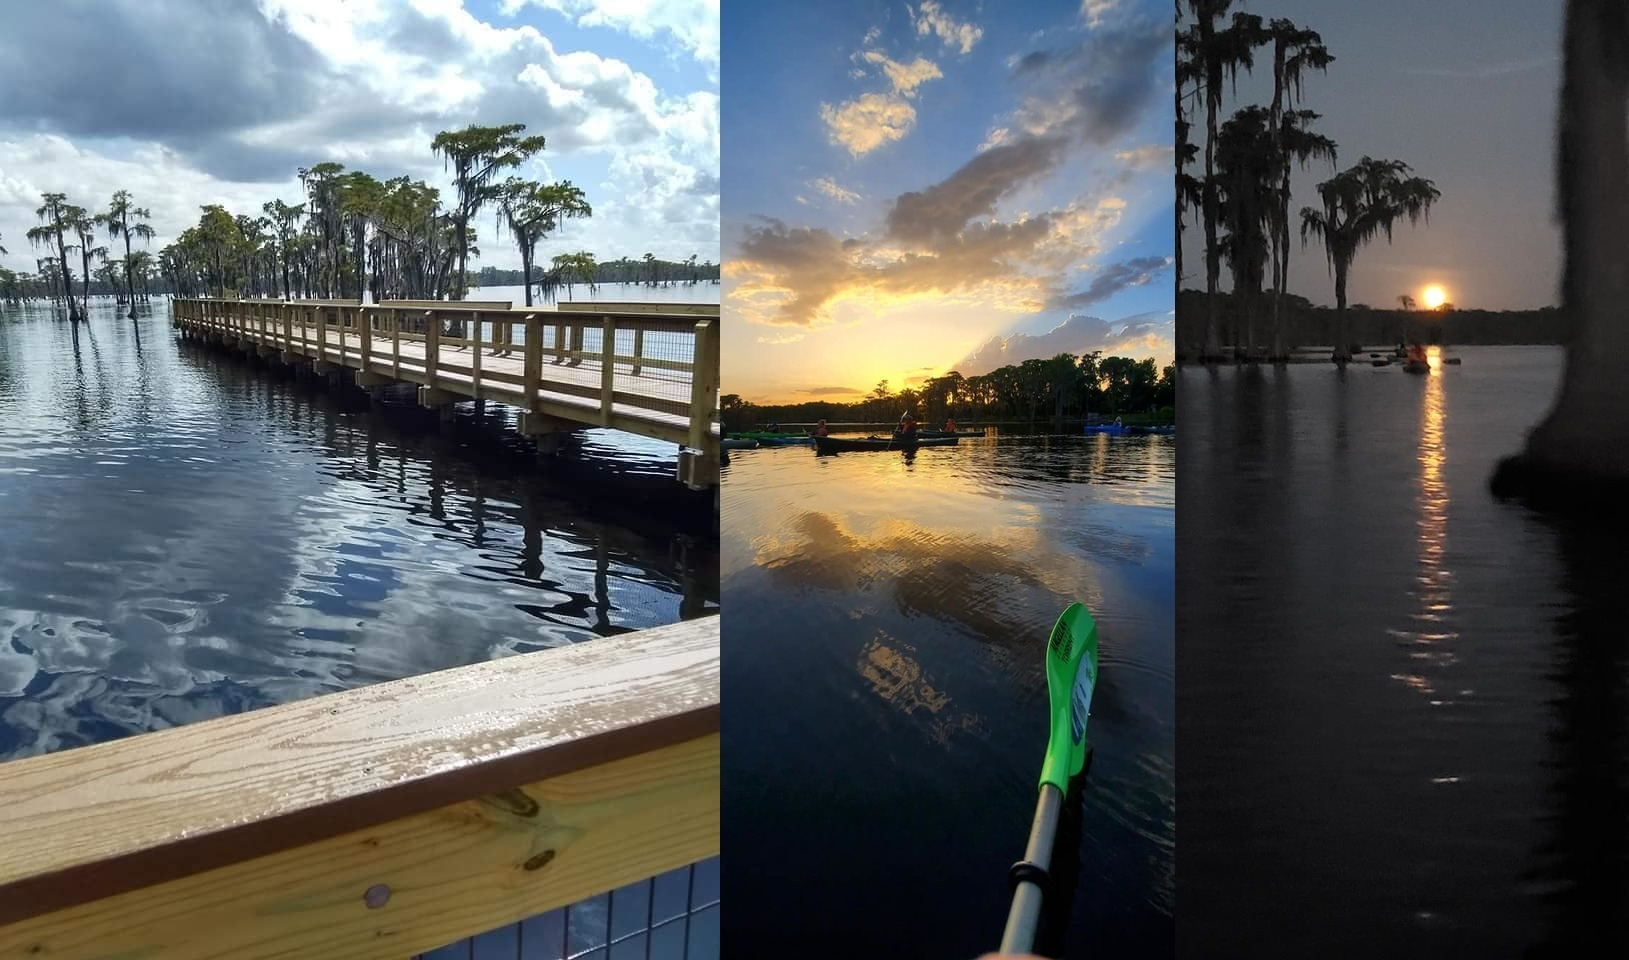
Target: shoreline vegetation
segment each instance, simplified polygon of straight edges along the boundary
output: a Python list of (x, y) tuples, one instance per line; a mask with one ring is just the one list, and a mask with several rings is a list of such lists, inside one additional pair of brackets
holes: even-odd
[[(1304, 83), (1312, 72), (1325, 73), (1335, 60), (1317, 32), (1282, 18), (1268, 19), (1236, 9), (1234, 0), (1191, 0), (1178, 6), (1175, 107), (1177, 287), (1184, 282), (1182, 248), (1188, 213), (1197, 208), (1204, 233), (1204, 299), (1186, 302), (1202, 311), (1202, 327), (1183, 323), (1179, 297), (1176, 362), (1224, 362), (1220, 276), (1224, 260), (1230, 273), (1236, 348), (1242, 356), (1278, 361), (1287, 358), (1285, 338), (1292, 227), (1298, 222), (1301, 246), (1317, 241), (1324, 250), (1336, 298), (1332, 342), (1336, 363), (1351, 359), (1347, 283), (1358, 252), (1381, 235), (1389, 242), (1402, 221), (1417, 225), (1442, 195), (1432, 181), (1416, 176), (1406, 162), (1367, 157), (1316, 185), (1317, 203), (1292, 215), (1292, 171), (1321, 161), (1337, 171), (1338, 144), (1312, 129), (1322, 115), (1301, 107)], [(1270, 105), (1245, 104), (1219, 125), (1218, 116), (1240, 73), (1254, 71), (1258, 55), (1269, 57), (1274, 87)], [(1202, 114), (1203, 152), (1191, 135)]]
[(1002, 367), (985, 374), (966, 377), (955, 371), (925, 380), (919, 387), (893, 391), (884, 379), (862, 400), (847, 402), (818, 400), (781, 403), (755, 403), (733, 393), (721, 397), (721, 420), (725, 432), (746, 432), (770, 422), (811, 425), (820, 420), (847, 425), (898, 424), (900, 413), (912, 411), (923, 424), (941, 424), (949, 414), (965, 424), (1051, 424), (1058, 430), (1068, 423), (1083, 423), (1095, 415), (1144, 415), (1150, 424), (1172, 423), (1175, 416), (1175, 366), (1157, 367), (1154, 358), (1104, 357), (1097, 351), (1079, 356), (1064, 354)]
[[(1559, 307), (1502, 311), (1459, 309), (1448, 303), (1442, 309), (1378, 308), (1365, 304), (1349, 305), (1344, 322), (1347, 346), (1355, 351), (1359, 345), (1393, 345), (1400, 341), (1414, 341), (1424, 344), (1467, 346), (1520, 345), (1560, 345), (1566, 342), (1569, 327)], [(1287, 294), (1282, 312), (1281, 355), (1273, 357), (1260, 344), (1250, 351), (1239, 301), (1226, 292), (1216, 294), (1220, 358), (1226, 361), (1274, 362), (1283, 360), (1303, 346), (1335, 344), (1341, 329), (1336, 308), (1316, 305), (1302, 297)], [(1176, 337), (1194, 342), (1203, 336), (1207, 317), (1206, 294), (1197, 290), (1182, 290), (1177, 296)]]
[[(64, 193), (45, 193), (26, 238), (39, 254), (36, 273), (19, 273), (0, 266), (0, 305), (50, 300), (74, 323), (85, 319), (90, 295), (114, 295), (135, 320), (135, 305), (156, 295), (362, 300), (366, 291), (377, 302), (385, 299), (462, 300), (481, 277), (525, 287), (525, 304), (531, 307), (534, 288), (546, 299), (580, 284), (627, 282), (657, 286), (717, 279), (715, 265), (661, 260), (652, 255), (601, 262), (588, 250), (556, 255), (547, 266), (534, 263), (536, 248), (567, 220), (593, 216), (584, 192), (567, 180), (546, 183), (499, 176), (544, 150), (544, 136), (523, 136), (524, 123), (440, 131), (430, 149), (444, 161), (454, 180), (450, 206), (437, 188), (404, 175), (384, 180), (330, 161), (297, 170), (304, 201), (291, 205), (280, 198), (263, 203), (260, 216), (232, 212), (217, 204), (202, 206), (200, 220), (155, 254), (132, 246), (132, 238), (146, 243), (154, 238), (150, 210), (138, 207), (127, 190), (117, 190), (105, 211), (95, 212), (70, 201)], [(498, 238), (519, 248), (523, 269), (469, 271), (469, 260), (480, 257), (477, 217), (492, 213)], [(123, 245), (123, 252), (96, 243), (101, 233)]]

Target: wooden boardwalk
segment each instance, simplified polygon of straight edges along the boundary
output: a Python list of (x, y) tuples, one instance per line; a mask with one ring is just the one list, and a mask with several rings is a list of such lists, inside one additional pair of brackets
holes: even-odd
[(350, 369), (363, 389), (400, 384), (415, 384), (422, 405), (450, 410), (450, 404), (466, 399), (504, 403), (521, 409), (521, 431), (537, 438), (541, 449), (552, 449), (562, 432), (587, 427), (606, 427), (679, 444), (678, 478), (697, 490), (717, 486), (720, 431), (718, 419), (719, 310), (716, 304), (569, 303), (555, 308), (514, 309), (508, 302), (385, 301), (381, 302), (177, 299), (172, 302), (172, 323), (186, 336), (205, 339), (328, 374)]

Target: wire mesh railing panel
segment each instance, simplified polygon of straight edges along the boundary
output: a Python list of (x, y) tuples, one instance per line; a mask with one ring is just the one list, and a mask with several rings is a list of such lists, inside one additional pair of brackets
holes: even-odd
[(720, 956), (720, 859), (715, 857), (421, 954), (413, 960), (717, 960)]

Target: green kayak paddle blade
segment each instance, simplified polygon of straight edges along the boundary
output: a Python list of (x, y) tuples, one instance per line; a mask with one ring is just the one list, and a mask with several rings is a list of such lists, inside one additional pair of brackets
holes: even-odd
[(1057, 621), (1049, 638), (1046, 660), (1051, 716), (1050, 735), (1040, 785), (1051, 784), (1066, 794), (1070, 780), (1082, 771), (1086, 752), (1086, 728), (1098, 672), (1098, 631), (1094, 620), (1083, 604), (1076, 602), (1065, 609)]

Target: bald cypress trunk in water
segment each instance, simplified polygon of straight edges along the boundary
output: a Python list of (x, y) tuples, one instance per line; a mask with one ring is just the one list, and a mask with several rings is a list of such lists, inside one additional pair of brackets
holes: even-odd
[(1496, 493), (1543, 495), (1576, 481), (1629, 481), (1629, 380), (1623, 376), (1623, 364), (1629, 357), (1629, 259), (1625, 259), (1618, 237), (1629, 218), (1629, 35), (1629, 14), (1622, 0), (1571, 0), (1568, 5), (1565, 32), (1564, 78), (1559, 115), (1559, 197), (1565, 249), (1563, 311), (1571, 325), (1562, 382), (1551, 413), (1530, 433), (1525, 451), (1501, 463), (1492, 481)]

